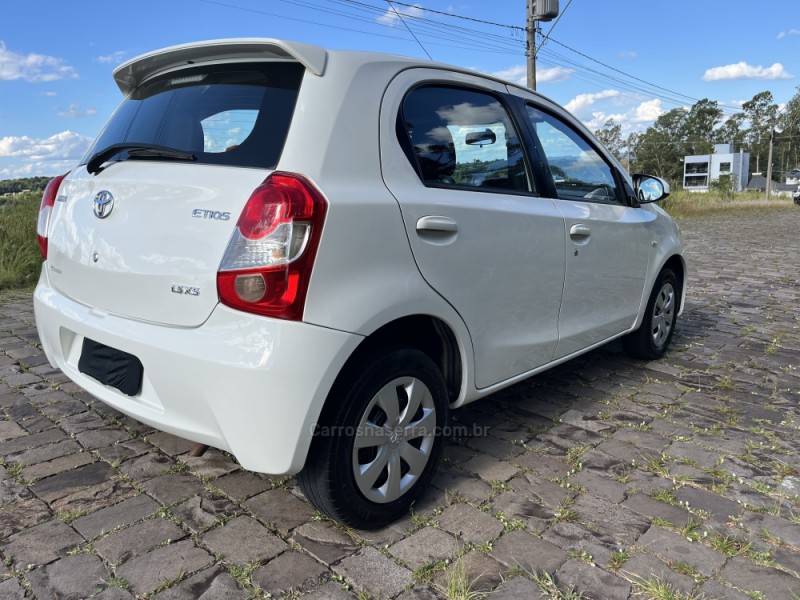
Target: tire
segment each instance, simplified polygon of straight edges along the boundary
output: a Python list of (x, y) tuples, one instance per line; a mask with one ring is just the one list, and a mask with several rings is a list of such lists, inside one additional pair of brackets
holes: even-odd
[(664, 268), (656, 280), (647, 305), (643, 321), (638, 329), (622, 338), (623, 347), (626, 353), (632, 357), (647, 360), (659, 359), (666, 353), (673, 335), (677, 315), (680, 289), (676, 275), (670, 268)]
[[(359, 529), (377, 529), (407, 514), (412, 504), (429, 483), (440, 461), (444, 444), (442, 431), (447, 421), (448, 402), (444, 380), (436, 364), (425, 354), (415, 349), (399, 348), (382, 353), (377, 360), (361, 361), (343, 373), (331, 392), (317, 427), (305, 467), (298, 475), (299, 484), (306, 496), (318, 510), (340, 522)], [(416, 410), (411, 415), (408, 403), (414, 403)]]

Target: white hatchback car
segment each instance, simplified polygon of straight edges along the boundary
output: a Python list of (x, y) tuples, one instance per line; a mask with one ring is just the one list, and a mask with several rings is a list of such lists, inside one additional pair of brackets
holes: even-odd
[(392, 55), (337, 51), (273, 39), (234, 39), (175, 46), (132, 59), (113, 73), (125, 99), (77, 167), (47, 186), (37, 229), (45, 261), (34, 299), (39, 335), (49, 361), (101, 401), (158, 429), (231, 452), (245, 469), (274, 474), (296, 473), (309, 500), (323, 512), (356, 527), (377, 527), (402, 515), (431, 479), (441, 455), (448, 411), (622, 336), (625, 349), (649, 360), (665, 354), (685, 292), (686, 270), (678, 227), (653, 203), (670, 193), (665, 181), (646, 176), (630, 176), (578, 121), (551, 101), (524, 88), (465, 69)]

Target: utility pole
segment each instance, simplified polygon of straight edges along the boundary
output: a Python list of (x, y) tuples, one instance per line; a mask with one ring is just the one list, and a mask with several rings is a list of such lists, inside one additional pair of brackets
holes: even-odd
[(766, 201), (769, 202), (770, 200), (772, 184), (772, 167), (773, 147), (775, 130), (773, 125), (771, 125), (769, 145), (768, 158), (767, 172), (766, 189)]
[(536, 41), (536, 35), (539, 21), (550, 21), (559, 17), (559, 0), (526, 0), (526, 33), (527, 41), (526, 48), (527, 70), (527, 84), (529, 88), (535, 91), (537, 86), (536, 75), (536, 54), (537, 50)]
[(536, 91), (536, 23), (533, 18), (534, 12), (534, 4), (535, 0), (526, 0), (526, 22), (527, 44), (526, 48), (527, 68), (527, 86), (532, 90)]

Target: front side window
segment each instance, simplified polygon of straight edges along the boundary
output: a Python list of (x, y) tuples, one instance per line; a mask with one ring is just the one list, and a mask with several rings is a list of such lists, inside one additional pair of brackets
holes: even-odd
[(398, 133), (401, 145), (410, 146), (409, 156), (424, 183), (429, 186), (463, 187), (491, 191), (532, 192), (532, 184), (525, 165), (524, 154), (510, 117), (499, 99), (491, 94), (461, 88), (438, 86), (427, 86), (413, 89), (405, 98), (398, 124)]
[(556, 117), (528, 105), (527, 113), (549, 165), (558, 197), (562, 199), (614, 203), (618, 202), (618, 192), (612, 168), (592, 147), (585, 138), (569, 125)]
[[(285, 62), (249, 64), (208, 65), (189, 68), (157, 77), (142, 84), (128, 96), (84, 157), (82, 165), (95, 153), (116, 144), (137, 144), (162, 146), (192, 154), (198, 163), (263, 168), (275, 168), (287, 135), (304, 70), (300, 64)], [(125, 158), (123, 152), (115, 158)]]

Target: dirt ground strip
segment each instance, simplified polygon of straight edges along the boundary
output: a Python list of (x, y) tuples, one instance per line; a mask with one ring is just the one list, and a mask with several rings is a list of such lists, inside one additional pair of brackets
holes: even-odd
[(451, 440), (433, 486), (410, 516), (378, 532), (353, 531), (328, 521), (311, 508), (290, 478), (274, 479), (242, 470), (227, 454), (212, 450), (200, 458), (188, 457), (189, 442), (155, 431), (106, 407), (47, 365), (38, 343), (29, 294), (5, 294), (0, 301), (0, 598), (196, 599), (289, 597), (332, 598), (473, 599), (490, 590), (492, 600), (543, 598), (756, 598), (797, 600), (800, 587), (800, 207), (683, 219), (691, 275), (687, 306), (668, 357), (648, 364), (625, 358), (617, 342), (452, 414), (454, 423), (475, 434)]

